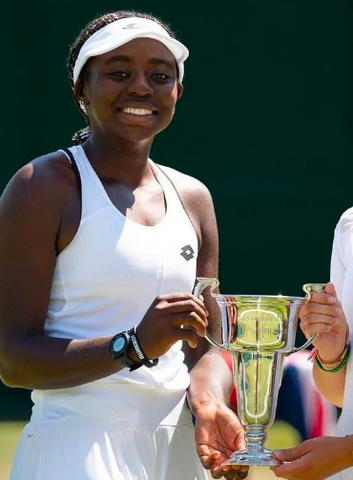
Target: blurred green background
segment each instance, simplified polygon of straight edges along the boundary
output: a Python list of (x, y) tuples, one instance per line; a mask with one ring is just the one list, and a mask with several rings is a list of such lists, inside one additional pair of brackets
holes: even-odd
[[(155, 162), (174, 167), (198, 178), (206, 184), (213, 195), (220, 231), (220, 269), (221, 291), (225, 293), (250, 293), (300, 295), (302, 283), (326, 281), (329, 277), (329, 264), (333, 231), (340, 214), (353, 203), (351, 183), (352, 135), (352, 91), (353, 1), (249, 0), (180, 0), (168, 3), (161, 0), (98, 1), (86, 0), (63, 1), (3, 0), (0, 4), (2, 45), (1, 97), (3, 142), (0, 169), (0, 190), (20, 166), (37, 156), (70, 145), (72, 134), (84, 125), (70, 95), (66, 63), (69, 46), (84, 25), (96, 15), (112, 10), (130, 8), (153, 13), (169, 23), (190, 50), (190, 56), (186, 63), (185, 88), (172, 125), (155, 140), (151, 155)], [(28, 391), (4, 388), (0, 383), (0, 419), (25, 420), (31, 411)]]

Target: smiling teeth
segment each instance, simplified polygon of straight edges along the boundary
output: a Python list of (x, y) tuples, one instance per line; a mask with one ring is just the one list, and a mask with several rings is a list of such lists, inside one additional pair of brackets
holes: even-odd
[(128, 108), (123, 108), (123, 112), (128, 114), (141, 115), (150, 115), (153, 113), (152, 110), (146, 109)]

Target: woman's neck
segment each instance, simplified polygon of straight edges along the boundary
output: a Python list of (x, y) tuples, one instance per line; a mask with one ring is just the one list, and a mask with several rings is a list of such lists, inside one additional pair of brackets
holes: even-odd
[(118, 180), (124, 183), (132, 185), (137, 185), (142, 182), (145, 183), (153, 174), (148, 162), (152, 140), (137, 142), (130, 142), (122, 140), (114, 143), (108, 141), (104, 142), (99, 141), (95, 141), (95, 138), (90, 136), (82, 146), (88, 159), (98, 175), (102, 177)]

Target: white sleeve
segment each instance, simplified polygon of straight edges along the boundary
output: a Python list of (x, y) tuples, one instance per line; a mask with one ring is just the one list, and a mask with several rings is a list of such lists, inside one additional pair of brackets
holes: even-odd
[(342, 299), (343, 286), (345, 274), (345, 267), (343, 261), (342, 248), (341, 243), (341, 239), (340, 224), (337, 224), (334, 232), (334, 236), (332, 248), (330, 270), (330, 280), (334, 285), (340, 302)]
[(331, 256), (330, 277), (330, 281), (334, 284), (339, 300), (342, 301), (345, 277), (348, 266), (352, 264), (353, 256), (353, 207), (344, 212), (339, 220), (335, 229)]

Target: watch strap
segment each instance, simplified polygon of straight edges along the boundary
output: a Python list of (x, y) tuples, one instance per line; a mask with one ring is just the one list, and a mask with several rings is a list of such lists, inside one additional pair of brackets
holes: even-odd
[(156, 366), (158, 363), (159, 358), (151, 360), (150, 360), (145, 354), (138, 340), (136, 331), (136, 327), (134, 327), (128, 331), (129, 337), (130, 335), (131, 344), (135, 352), (141, 363), (145, 366), (149, 368)]

